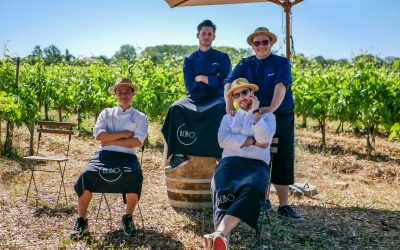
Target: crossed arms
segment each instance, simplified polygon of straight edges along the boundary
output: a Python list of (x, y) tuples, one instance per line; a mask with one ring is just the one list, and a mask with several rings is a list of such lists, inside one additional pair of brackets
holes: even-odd
[(233, 117), (229, 115), (225, 115), (221, 123), (218, 134), (218, 140), (221, 148), (228, 149), (239, 150), (247, 146), (251, 146), (253, 145), (262, 148), (266, 148), (271, 141), (276, 129), (275, 116), (271, 113), (262, 115), (256, 124), (251, 127), (252, 133), (247, 133), (252, 135), (247, 135), (233, 131), (232, 126), (232, 121)]
[(119, 131), (109, 131), (112, 130), (117, 130), (110, 124), (112, 113), (110, 115), (111, 109), (105, 109), (100, 114), (93, 131), (94, 136), (97, 141), (99, 141), (102, 147), (109, 146), (119, 146), (128, 148), (141, 147), (147, 137), (147, 120), (145, 115), (138, 112), (134, 113), (134, 118), (129, 122), (125, 121), (126, 125), (120, 126), (118, 127), (123, 129)]
[(125, 130), (123, 131), (109, 132), (110, 131), (102, 132), (96, 137), (96, 140), (100, 142), (102, 147), (113, 145), (118, 146), (130, 148), (143, 146), (142, 145), (142, 143), (138, 138), (134, 137), (134, 132), (133, 132)]

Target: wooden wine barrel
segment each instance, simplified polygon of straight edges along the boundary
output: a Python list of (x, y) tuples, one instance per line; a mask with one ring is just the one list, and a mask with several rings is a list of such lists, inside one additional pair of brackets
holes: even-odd
[(175, 168), (165, 172), (166, 176), (166, 183), (168, 196), (171, 206), (175, 207), (193, 209), (209, 208), (212, 207), (211, 189), (210, 184), (216, 165), (216, 158), (208, 157), (188, 156), (188, 163), (180, 167)]

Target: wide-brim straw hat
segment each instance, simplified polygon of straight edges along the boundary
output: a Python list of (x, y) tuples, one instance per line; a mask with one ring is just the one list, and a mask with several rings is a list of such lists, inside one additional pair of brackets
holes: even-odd
[(136, 94), (138, 91), (138, 87), (131, 82), (133, 81), (129, 78), (120, 78), (114, 83), (116, 84), (108, 89), (109, 93), (114, 94), (115, 94), (116, 87), (117, 88), (123, 86), (127, 86), (131, 88), (132, 88), (134, 94)]
[(273, 33), (268, 30), (267, 28), (263, 27), (258, 27), (254, 32), (249, 35), (247, 39), (247, 43), (251, 46), (253, 44), (253, 40), (254, 36), (260, 35), (264, 35), (268, 36), (271, 40), (271, 44), (275, 44), (277, 40), (277, 36)]
[(247, 88), (253, 90), (254, 92), (258, 91), (259, 87), (255, 84), (249, 83), (247, 79), (245, 78), (238, 78), (232, 82), (230, 90), (227, 92), (227, 96), (229, 97), (233, 97), (233, 91), (239, 88)]

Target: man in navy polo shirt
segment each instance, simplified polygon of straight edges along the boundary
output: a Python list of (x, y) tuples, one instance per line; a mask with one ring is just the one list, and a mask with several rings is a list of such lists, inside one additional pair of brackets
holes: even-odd
[[(172, 153), (167, 170), (182, 166), (189, 160), (184, 152), (191, 151), (191, 155), (206, 156), (220, 157), (221, 151), (218, 146), (217, 137), (217, 125), (214, 130), (211, 126), (207, 132), (209, 139), (207, 143), (201, 142), (201, 140), (196, 140), (197, 146), (188, 142), (189, 146), (196, 147), (196, 150), (184, 146), (185, 143), (181, 145), (177, 142), (180, 138), (175, 138), (179, 132), (172, 134), (173, 128), (170, 123), (174, 114), (174, 109), (183, 107), (196, 106), (196, 112), (201, 111), (204, 107), (209, 108), (218, 105), (222, 106), (222, 112), (218, 110), (213, 113), (215, 117), (208, 117), (208, 119), (213, 119), (213, 124), (219, 124), (224, 112), (224, 80), (229, 74), (231, 70), (231, 61), (229, 57), (226, 53), (216, 50), (212, 46), (215, 36), (216, 26), (209, 20), (205, 20), (197, 26), (197, 32), (196, 36), (199, 41), (199, 49), (184, 59), (183, 71), (187, 97), (178, 101), (171, 106), (163, 125), (162, 131), (168, 145), (168, 156)], [(201, 114), (191, 113), (191, 119), (195, 116)], [(210, 152), (199, 152), (208, 150)]]
[[(294, 115), (293, 111), (294, 105), (291, 87), (292, 80), (290, 63), (287, 58), (278, 56), (271, 53), (272, 45), (276, 43), (277, 36), (264, 27), (260, 27), (247, 37), (247, 43), (253, 48), (255, 55), (241, 60), (224, 82), (226, 83), (225, 88), (226, 92), (230, 89), (231, 83), (236, 79), (241, 77), (246, 78), (251, 82), (256, 83), (260, 90), (254, 94), (260, 102), (260, 109), (261, 113), (273, 112), (276, 117), (276, 134), (273, 136), (279, 138), (278, 148), (278, 152), (273, 159), (271, 178), (271, 182), (275, 186), (279, 200), (278, 214), (296, 220), (303, 220), (303, 217), (294, 211), (288, 204), (289, 185), (294, 184)], [(235, 115), (232, 99), (226, 97), (226, 111), (231, 115)], [(266, 210), (271, 210), (271, 205), (267, 193), (266, 202), (267, 206)]]
[(216, 27), (210, 20), (206, 20), (198, 25), (197, 30), (198, 30), (197, 37), (199, 40), (199, 49), (191, 54), (191, 55), (185, 58), (183, 68), (186, 91), (188, 98), (195, 102), (202, 102), (217, 97), (224, 97), (224, 84), (223, 82), (230, 72), (231, 70), (231, 62), (229, 56), (225, 53), (212, 48), (212, 43), (215, 38)]

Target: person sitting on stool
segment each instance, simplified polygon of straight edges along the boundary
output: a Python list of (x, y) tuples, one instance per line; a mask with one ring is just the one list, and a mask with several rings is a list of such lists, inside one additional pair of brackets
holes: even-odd
[(267, 113), (261, 114), (259, 111), (259, 102), (253, 93), (258, 90), (258, 86), (249, 82), (244, 78), (240, 78), (232, 82), (231, 89), (227, 92), (226, 98), (232, 98), (239, 108), (235, 116), (227, 114), (222, 118), (218, 133), (218, 142), (223, 149), (222, 158), (219, 162), (215, 170), (211, 185), (213, 200), (213, 213), (215, 232), (203, 236), (204, 245), (206, 249), (224, 250), (228, 249), (228, 241), (230, 233), (242, 220), (253, 228), (257, 229), (257, 222), (261, 206), (265, 199), (265, 191), (269, 180), (270, 146), (276, 127), (275, 117), (273, 113)]
[(135, 230), (132, 218), (132, 215), (141, 193), (143, 179), (141, 167), (135, 153), (136, 148), (141, 147), (147, 136), (147, 116), (132, 107), (132, 98), (138, 91), (138, 87), (132, 84), (132, 81), (128, 78), (121, 78), (117, 80), (115, 85), (109, 88), (109, 92), (115, 95), (118, 102), (118, 106), (104, 109), (100, 114), (93, 130), (93, 135), (100, 144), (100, 148), (89, 161), (83, 170), (76, 183), (74, 188), (78, 196), (78, 212), (79, 216), (73, 229), (70, 234), (72, 238), (79, 238), (89, 233), (88, 222), (86, 218), (87, 211), (93, 192), (104, 193), (122, 193), (126, 202), (125, 214), (122, 218), (122, 223), (124, 234), (130, 236), (134, 234)]

